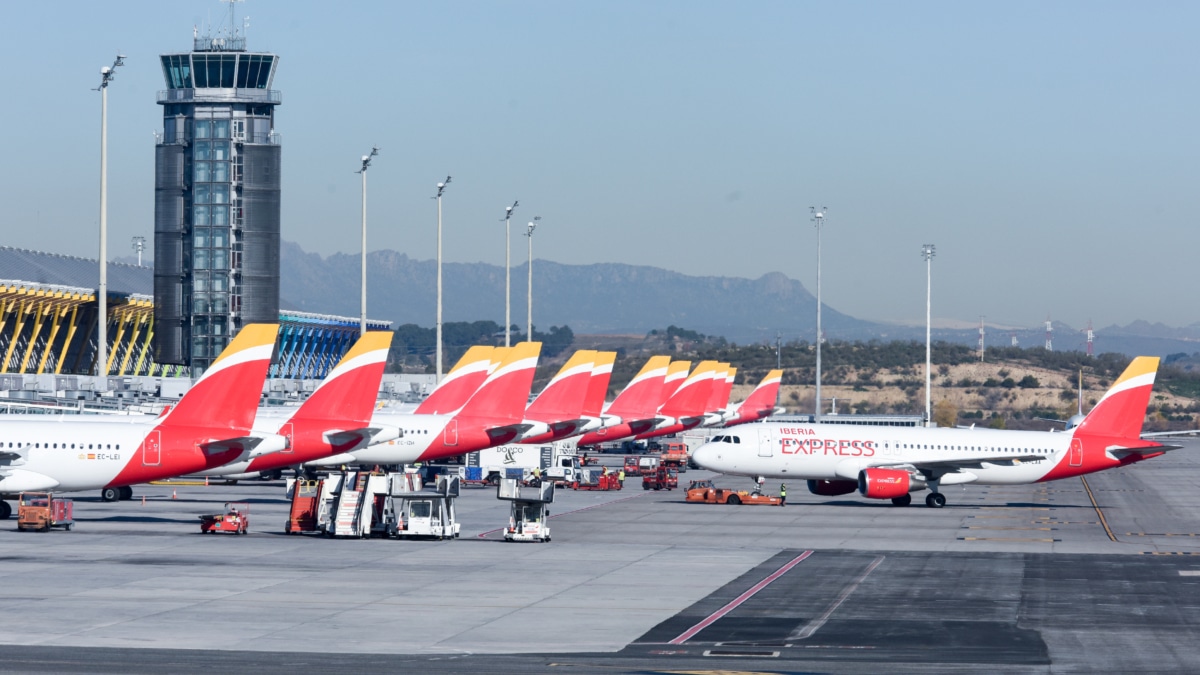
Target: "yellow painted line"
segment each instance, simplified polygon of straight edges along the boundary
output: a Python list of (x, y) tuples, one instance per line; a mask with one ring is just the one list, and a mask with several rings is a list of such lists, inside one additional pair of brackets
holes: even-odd
[(958, 540), (963, 541), (994, 541), (1017, 542), (1028, 542), (1053, 543), (1061, 540), (1050, 538), (1014, 538), (992, 537), (959, 537)]
[(1087, 494), (1100, 520), (1102, 527), (1111, 541), (1115, 542), (1119, 541), (1112, 532), (1101, 509), (1096, 501), (1085, 476), (1080, 475), (1080, 478)]
[(1192, 533), (1147, 533), (1141, 532), (1137, 533), (1133, 532), (1126, 532), (1125, 535), (1130, 536), (1166, 537), (1195, 537), (1200, 536), (1200, 534)]

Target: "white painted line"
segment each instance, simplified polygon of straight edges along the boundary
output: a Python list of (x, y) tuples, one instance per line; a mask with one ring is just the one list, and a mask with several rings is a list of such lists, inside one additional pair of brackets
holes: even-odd
[(679, 636), (668, 642), (668, 644), (682, 644), (695, 635), (746, 601), (755, 594), (780, 577), (795, 566), (812, 555), (813, 550), (807, 550), (758, 583), (726, 605), (683, 633)]
[(873, 561), (860, 576), (855, 579), (830, 605), (822, 615), (812, 621), (800, 630), (789, 635), (787, 639), (805, 639), (816, 633), (840, 606), (857, 588), (866, 578), (869, 574), (883, 562), (886, 556), (880, 556)]
[(1179, 573), (1180, 576), (1200, 576), (1200, 570), (1180, 570)]

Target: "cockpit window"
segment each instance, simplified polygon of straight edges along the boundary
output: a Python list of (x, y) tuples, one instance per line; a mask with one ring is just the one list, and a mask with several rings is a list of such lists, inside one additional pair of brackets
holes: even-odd
[(738, 444), (740, 444), (740, 437), (738, 436), (730, 436), (729, 438), (731, 439), (733, 443)]
[(725, 436), (717, 436), (713, 438), (711, 442), (716, 443), (720, 443), (725, 441)]

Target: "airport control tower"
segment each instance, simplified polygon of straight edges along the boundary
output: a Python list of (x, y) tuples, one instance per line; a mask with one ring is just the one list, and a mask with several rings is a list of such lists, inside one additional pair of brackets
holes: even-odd
[(281, 103), (280, 93), (271, 88), (279, 57), (273, 54), (246, 51), (246, 38), (232, 26), (217, 37), (201, 37), (194, 32), (193, 51), (160, 56), (167, 89), (158, 93), (158, 104), (163, 106), (164, 126), (156, 146), (154, 305), (154, 357), (157, 363), (187, 365), (193, 377), (200, 375), (243, 324), (277, 321), (279, 316), (281, 155), (280, 137), (274, 131), (275, 107)]

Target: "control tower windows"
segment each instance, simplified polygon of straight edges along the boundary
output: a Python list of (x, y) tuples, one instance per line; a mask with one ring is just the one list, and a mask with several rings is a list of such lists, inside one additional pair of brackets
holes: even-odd
[(238, 70), (237, 83), (237, 88), (266, 89), (270, 79), (274, 57), (269, 55), (246, 54), (241, 56)]
[(194, 53), (191, 58), (195, 69), (194, 76), (196, 88), (234, 88), (237, 54), (219, 53), (202, 54)]
[(191, 73), (191, 55), (166, 55), (161, 57), (164, 75), (170, 89), (193, 88)]

